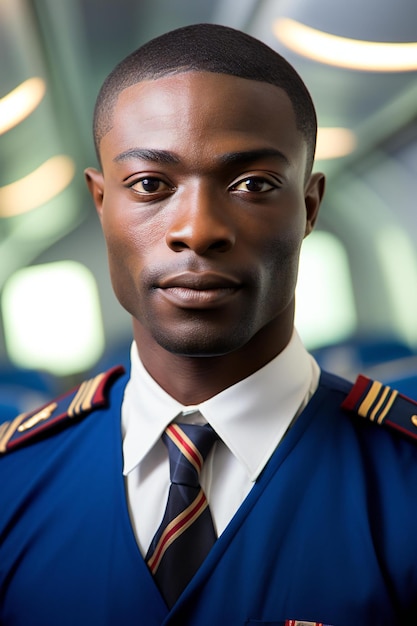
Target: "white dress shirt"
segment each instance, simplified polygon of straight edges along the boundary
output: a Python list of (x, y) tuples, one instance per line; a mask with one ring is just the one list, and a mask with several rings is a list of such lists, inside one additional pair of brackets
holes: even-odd
[(320, 373), (318, 365), (305, 349), (295, 330), (291, 341), (281, 353), (260, 370), (195, 407), (184, 406), (165, 392), (147, 372), (141, 362), (134, 341), (131, 350), (131, 376), (126, 388), (122, 408), (122, 426), (124, 469), (129, 511), (133, 527), (140, 550), (144, 555), (163, 517), (169, 486), (169, 464), (167, 450), (160, 437), (168, 424), (180, 416), (176, 421), (208, 422), (220, 437), (204, 464), (201, 475), (201, 485), (206, 493), (217, 534), (221, 534), (243, 501), (294, 419), (301, 411), (317, 388)]

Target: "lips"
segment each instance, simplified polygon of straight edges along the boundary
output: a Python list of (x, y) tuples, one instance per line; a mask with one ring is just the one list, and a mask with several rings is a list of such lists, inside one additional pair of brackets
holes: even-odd
[(222, 304), (237, 293), (242, 286), (240, 281), (232, 276), (221, 273), (209, 271), (202, 272), (184, 272), (174, 275), (170, 275), (162, 279), (158, 283), (158, 287), (162, 294), (175, 305), (186, 308), (212, 308)]
[(174, 275), (168, 276), (158, 282), (158, 286), (163, 289), (175, 288), (177, 287), (198, 290), (207, 290), (227, 288), (239, 288), (240, 284), (240, 281), (231, 276), (216, 272), (206, 271), (201, 272), (184, 272)]

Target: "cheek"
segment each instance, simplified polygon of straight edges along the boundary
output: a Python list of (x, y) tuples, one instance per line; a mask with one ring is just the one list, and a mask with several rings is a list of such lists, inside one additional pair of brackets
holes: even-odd
[(111, 213), (104, 213), (102, 221), (103, 232), (106, 244), (110, 276), (114, 292), (122, 306), (131, 312), (137, 289), (136, 278), (140, 271), (141, 259), (140, 251), (141, 247), (137, 230), (124, 220), (120, 219), (116, 212)]
[(102, 225), (104, 235), (111, 263), (128, 267), (131, 263), (138, 262), (142, 252), (145, 253), (147, 244), (150, 240), (149, 232), (139, 220), (138, 212), (130, 211), (125, 208), (121, 209), (114, 205), (110, 207), (105, 207), (103, 212)]
[(120, 207), (108, 201), (103, 212), (102, 224), (107, 250), (110, 275), (111, 281), (115, 295), (124, 309), (134, 317), (139, 318), (146, 314), (146, 310), (149, 305), (149, 295), (144, 277), (149, 267), (153, 266), (160, 255), (161, 246), (164, 236), (161, 219), (157, 220), (144, 211), (139, 210), (135, 207), (124, 206)]
[(284, 306), (290, 302), (293, 297), (297, 280), (299, 256), (304, 233), (304, 226), (301, 219), (299, 223), (295, 223), (291, 229), (285, 228), (272, 237), (265, 238), (261, 250), (261, 255), (263, 259), (260, 279), (262, 296), (265, 306), (273, 308)]
[(293, 262), (297, 260), (304, 236), (305, 228), (305, 220), (303, 215), (299, 211), (295, 211), (292, 219), (281, 220), (277, 219), (274, 223), (270, 222), (264, 230), (264, 235), (261, 241), (261, 254), (266, 261), (266, 265), (284, 270), (288, 265), (292, 266)]
[(117, 239), (110, 237), (107, 240), (107, 247), (110, 276), (114, 292), (121, 305), (131, 313), (133, 298), (136, 291), (136, 286), (134, 276), (134, 272), (130, 269), (125, 247), (120, 245)]

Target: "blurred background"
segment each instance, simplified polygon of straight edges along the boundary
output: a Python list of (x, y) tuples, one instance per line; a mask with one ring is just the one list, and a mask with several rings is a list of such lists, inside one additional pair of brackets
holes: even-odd
[(316, 170), (325, 171), (329, 183), (317, 230), (304, 244), (297, 294), (297, 330), (324, 367), (353, 379), (359, 370), (394, 384), (417, 396), (417, 6), (416, 0), (147, 0), (0, 0), (0, 419), (30, 407), (89, 375), (119, 362), (126, 364), (131, 340), (131, 322), (113, 296), (108, 275), (106, 255), (100, 227), (83, 179), (83, 168), (96, 164), (90, 127), (95, 98), (103, 80), (118, 61), (147, 40), (170, 29), (197, 22), (211, 22), (229, 25), (254, 35), (286, 56), (304, 78), (318, 109), (319, 131)]

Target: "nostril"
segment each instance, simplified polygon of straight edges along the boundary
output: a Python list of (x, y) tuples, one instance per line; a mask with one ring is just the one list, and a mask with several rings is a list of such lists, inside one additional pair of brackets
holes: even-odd
[(210, 245), (210, 249), (213, 250), (219, 251), (221, 252), (226, 251), (231, 247), (231, 243), (229, 240), (223, 239), (225, 240), (219, 240), (214, 242)]
[(179, 239), (173, 239), (168, 241), (168, 244), (171, 249), (178, 252), (187, 249), (191, 248), (190, 247), (187, 243)]
[(192, 250), (199, 254), (204, 254), (208, 252), (227, 252), (233, 245), (232, 241), (223, 237), (222, 239), (216, 239), (212, 241), (202, 240), (198, 242), (194, 241), (184, 241), (179, 239), (175, 239), (168, 241), (168, 244), (171, 249), (176, 252), (180, 252), (186, 250)]

